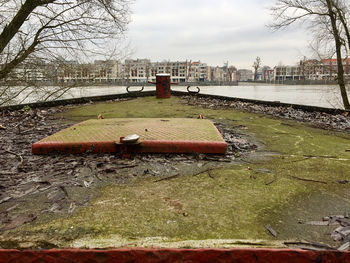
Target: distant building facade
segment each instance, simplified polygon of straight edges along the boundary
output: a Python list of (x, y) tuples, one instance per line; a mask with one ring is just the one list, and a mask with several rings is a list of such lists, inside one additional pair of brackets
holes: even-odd
[[(79, 63), (76, 61), (59, 61), (56, 63), (46, 63), (42, 61), (30, 61), (22, 64), (11, 72), (4, 81), (30, 82), (88, 83), (122, 83), (126, 82), (141, 83), (154, 82), (157, 74), (170, 74), (172, 82), (176, 83), (191, 82), (202, 82), (233, 83), (239, 81), (254, 81), (254, 71), (247, 69), (239, 69), (226, 63), (222, 66), (212, 67), (201, 61), (169, 61), (153, 62), (149, 59), (126, 59), (123, 64), (120, 60), (97, 60), (92, 63)], [(337, 59), (323, 59), (321, 60), (311, 59), (299, 61), (299, 64), (294, 66), (286, 65), (279, 65), (272, 68), (268, 66), (264, 66), (258, 69), (257, 76), (259, 81), (271, 82), (275, 81), (282, 82), (287, 81), (318, 80), (328, 80), (333, 81), (337, 79)], [(342, 60), (346, 80), (350, 82), (350, 59), (347, 58)]]
[(141, 82), (155, 81), (157, 74), (170, 74), (172, 82), (178, 83), (185, 82), (202, 82), (211, 80), (211, 68), (205, 63), (200, 62), (178, 61), (172, 61), (152, 62), (148, 59), (139, 59), (135, 60), (125, 60), (124, 67), (124, 75), (126, 79), (131, 82)]
[(223, 67), (215, 66), (217, 67), (210, 67), (210, 81), (221, 83), (225, 83), (236, 82), (237, 80), (237, 71), (236, 67), (232, 66), (228, 66), (226, 63)]
[(289, 66), (279, 65), (281, 66), (276, 66), (274, 69), (274, 80), (278, 81), (295, 80), (300, 80), (302, 79), (301, 70), (300, 66)]
[(211, 81), (211, 70), (209, 66), (205, 63), (199, 61), (197, 62), (191, 62), (189, 66), (189, 73), (187, 82), (200, 82)]
[[(305, 77), (305, 79), (316, 80), (336, 80), (338, 73), (338, 64), (337, 59), (325, 59), (319, 60), (311, 59), (310, 60), (300, 61), (300, 66)], [(349, 58), (345, 58), (341, 60), (344, 68), (344, 76), (346, 80), (350, 80), (350, 60)]]
[(252, 70), (244, 69), (239, 69), (237, 72), (237, 80), (240, 81), (253, 81), (254, 79), (254, 74)]
[(121, 80), (122, 76), (122, 64), (117, 60), (108, 60), (104, 61), (100, 60), (96, 60), (93, 64), (81, 64), (76, 61), (66, 61), (58, 66), (57, 75), (58, 81), (62, 83), (114, 83)]

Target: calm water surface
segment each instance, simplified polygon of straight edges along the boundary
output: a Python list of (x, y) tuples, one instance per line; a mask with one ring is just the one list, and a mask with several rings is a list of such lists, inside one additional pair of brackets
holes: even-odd
[[(295, 85), (291, 86), (283, 85), (261, 85), (253, 86), (246, 85), (242, 86), (200, 86), (201, 93), (206, 94), (218, 95), (232, 97), (270, 101), (278, 101), (286, 103), (298, 104), (334, 108), (343, 108), (340, 94), (339, 87), (335, 85), (326, 86), (326, 85), (319, 86), (311, 85)], [(84, 97), (113, 94), (119, 94), (126, 93), (126, 87), (116, 86), (91, 86), (89, 87), (73, 88), (62, 96), (61, 99)], [(32, 102), (44, 96), (40, 92), (36, 94), (34, 93), (29, 94), (29, 91), (22, 94), (17, 103), (26, 96), (28, 97), (21, 103)], [(186, 91), (186, 87), (173, 86), (171, 89), (181, 91)], [(145, 87), (144, 91), (155, 90), (155, 87)], [(130, 90), (138, 90), (140, 87), (134, 87)], [(350, 90), (348, 87), (348, 92), (350, 95)]]

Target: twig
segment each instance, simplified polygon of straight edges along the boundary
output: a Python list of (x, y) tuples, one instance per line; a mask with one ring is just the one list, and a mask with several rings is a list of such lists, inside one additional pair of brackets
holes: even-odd
[(285, 245), (289, 247), (297, 247), (301, 249), (308, 250), (335, 250), (335, 248), (322, 244), (315, 242), (301, 242), (298, 241), (294, 242), (284, 242)]
[(228, 163), (232, 161), (231, 159), (220, 158), (206, 157), (205, 156), (205, 160), (211, 161), (222, 162), (226, 162)]
[(265, 185), (269, 185), (275, 182), (276, 180), (277, 182), (277, 176), (278, 175), (274, 174), (274, 178), (270, 181), (266, 183), (265, 184)]
[(268, 231), (272, 236), (277, 237), (278, 235), (277, 231), (276, 231), (269, 226), (270, 225), (265, 225), (265, 229), (268, 230)]
[(119, 166), (116, 168), (120, 169), (133, 168), (137, 166), (138, 165), (121, 165), (123, 166)]
[(291, 161), (293, 163), (299, 162), (307, 160), (308, 160), (312, 157), (306, 157), (306, 155), (303, 159)]
[(244, 163), (253, 164), (263, 164), (265, 163), (259, 162), (252, 162), (247, 160), (241, 159), (240, 161)]
[(36, 128), (32, 128), (25, 130), (21, 132), (22, 134), (26, 133), (30, 131), (32, 131)]
[(214, 176), (210, 173), (212, 169), (209, 169), (207, 172), (208, 176), (213, 179), (214, 179)]
[(18, 163), (17, 167), (18, 169), (21, 165), (22, 167), (22, 165), (24, 161), (23, 157), (19, 154), (11, 151), (9, 150), (5, 150), (5, 152), (9, 153), (18, 157), (20, 160), (19, 165)]
[[(0, 175), (15, 175), (18, 173), (12, 172), (8, 172), (4, 171), (6, 172), (0, 172)], [(7, 179), (6, 178), (6, 180), (7, 180)]]
[[(213, 174), (210, 174), (210, 171), (215, 170), (213, 168), (209, 168), (209, 169), (204, 170), (197, 173), (192, 176), (195, 176), (206, 173), (208, 174), (208, 176), (214, 179), (215, 178), (211, 175)], [(215, 169), (220, 169), (220, 167), (216, 167)]]
[(332, 159), (336, 159), (339, 157), (335, 156), (321, 156), (307, 155), (303, 155), (304, 157), (309, 158), (325, 158)]
[(290, 177), (303, 181), (312, 182), (326, 184), (328, 183), (324, 181), (310, 179), (298, 177), (296, 176), (290, 175)]
[(66, 186), (60, 185), (58, 187), (61, 191), (62, 189), (62, 191), (65, 195), (68, 199), (69, 197), (68, 192), (67, 191), (65, 187)]
[(164, 178), (159, 179), (154, 181), (155, 182), (160, 182), (161, 181), (173, 179), (179, 176), (181, 174), (177, 174)]

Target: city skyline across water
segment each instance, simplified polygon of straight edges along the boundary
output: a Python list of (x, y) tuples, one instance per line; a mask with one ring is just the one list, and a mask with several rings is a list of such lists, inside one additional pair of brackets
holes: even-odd
[[(244, 85), (234, 86), (199, 86), (201, 94), (217, 95), (237, 98), (250, 99), (265, 101), (277, 101), (283, 103), (287, 103), (322, 107), (343, 109), (343, 106), (338, 85), (278, 85), (280, 84), (273, 85), (269, 84), (249, 85), (248, 83)], [(72, 88), (61, 97), (58, 99), (65, 99), (86, 97), (119, 94), (127, 93), (126, 86), (120, 86), (111, 85), (107, 86), (94, 86), (78, 87)], [(54, 89), (54, 87), (47, 87), (40, 92), (28, 89), (24, 92), (14, 101), (10, 104), (18, 104), (24, 97), (25, 99), (21, 104), (34, 102), (38, 100), (38, 98), (44, 98), (43, 94), (47, 93)], [(186, 86), (172, 86), (172, 90), (183, 91), (187, 91)], [(151, 86), (144, 87), (144, 91), (148, 91), (155, 90), (155, 87)], [(134, 91), (140, 90), (140, 87), (133, 87), (129, 90)], [(350, 92), (350, 88), (347, 88), (348, 92)]]

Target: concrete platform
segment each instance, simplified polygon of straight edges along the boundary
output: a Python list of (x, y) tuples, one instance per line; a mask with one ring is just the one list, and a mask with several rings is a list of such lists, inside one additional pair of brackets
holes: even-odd
[[(88, 120), (61, 131), (42, 140), (32, 145), (32, 150), (33, 154), (48, 154), (60, 152), (63, 153), (76, 154), (88, 152), (95, 153), (107, 153), (122, 152), (135, 153), (139, 152), (160, 153), (189, 153), (191, 152), (202, 153), (225, 154), (227, 146), (220, 133), (216, 128), (211, 121), (201, 119), (179, 118), (117, 118), (112, 119)], [(140, 138), (137, 144), (128, 144), (120, 143), (120, 138), (132, 134), (138, 134)]]

